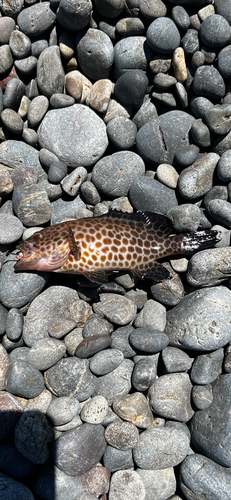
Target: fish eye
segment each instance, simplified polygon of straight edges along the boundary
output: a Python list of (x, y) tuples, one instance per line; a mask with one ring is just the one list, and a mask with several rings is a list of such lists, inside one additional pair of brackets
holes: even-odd
[(43, 239), (43, 234), (39, 232), (35, 233), (32, 237), (35, 243), (42, 239)]

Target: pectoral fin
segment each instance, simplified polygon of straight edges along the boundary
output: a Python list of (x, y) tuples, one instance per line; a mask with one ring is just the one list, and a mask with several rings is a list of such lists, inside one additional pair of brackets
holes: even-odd
[(80, 249), (76, 243), (74, 235), (69, 223), (67, 221), (67, 232), (68, 230), (67, 238), (69, 245), (70, 249), (70, 253), (74, 256), (76, 260), (80, 260), (81, 258), (81, 253)]
[(108, 276), (106, 272), (102, 271), (98, 271), (96, 272), (86, 273), (83, 275), (91, 281), (94, 282), (103, 283), (107, 283), (108, 281)]
[(59, 251), (59, 253), (53, 253), (48, 257), (47, 261), (47, 265), (50, 271), (51, 270), (57, 270), (61, 268), (64, 265), (70, 254), (70, 250), (69, 248), (65, 248), (63, 251)]

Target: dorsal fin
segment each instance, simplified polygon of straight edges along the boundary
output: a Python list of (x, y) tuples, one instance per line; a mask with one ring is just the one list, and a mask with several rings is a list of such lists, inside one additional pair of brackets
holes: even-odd
[(142, 223), (150, 230), (158, 231), (162, 231), (165, 235), (171, 234), (176, 232), (169, 218), (163, 215), (158, 213), (146, 212), (139, 211), (135, 213), (131, 213), (123, 212), (115, 210), (111, 210), (106, 214), (102, 215), (101, 217), (107, 219), (105, 220), (112, 219), (116, 219), (122, 221), (138, 223)]

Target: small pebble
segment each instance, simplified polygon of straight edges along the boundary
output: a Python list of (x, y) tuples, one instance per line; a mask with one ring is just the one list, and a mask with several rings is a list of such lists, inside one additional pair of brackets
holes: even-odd
[(98, 424), (102, 423), (106, 415), (107, 415), (109, 406), (107, 400), (104, 396), (95, 396), (88, 402), (86, 404), (82, 409), (81, 412), (81, 419), (85, 422), (94, 424)]

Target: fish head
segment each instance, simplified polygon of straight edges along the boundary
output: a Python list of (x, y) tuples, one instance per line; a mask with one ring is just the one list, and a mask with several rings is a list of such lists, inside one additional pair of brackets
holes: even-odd
[(20, 251), (16, 256), (17, 261), (14, 267), (17, 271), (29, 270), (48, 271), (53, 271), (60, 268), (68, 257), (70, 251), (68, 241), (62, 238), (55, 237), (55, 235), (52, 226), (34, 234), (26, 240), (18, 244), (16, 248)]

